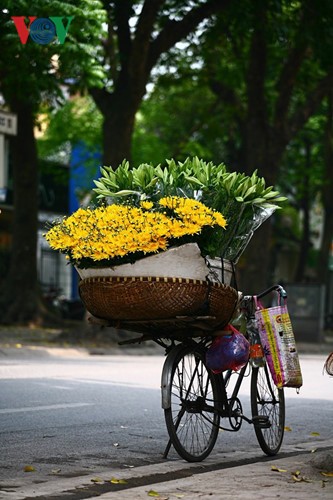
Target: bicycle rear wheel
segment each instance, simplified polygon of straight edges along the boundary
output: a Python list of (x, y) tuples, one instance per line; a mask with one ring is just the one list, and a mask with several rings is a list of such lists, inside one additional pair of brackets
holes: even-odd
[(176, 355), (170, 368), (171, 372), (167, 389), (170, 396), (170, 407), (165, 409), (165, 420), (171, 442), (180, 456), (190, 462), (196, 462), (205, 459), (213, 449), (218, 435), (220, 418), (217, 409), (217, 403), (219, 394), (218, 383), (213, 373), (205, 365), (205, 351), (199, 347), (185, 346)]
[(284, 390), (276, 387), (273, 381), (266, 363), (264, 367), (256, 368), (252, 368), (251, 387), (251, 401), (252, 417), (255, 423), (254, 426), (256, 435), (260, 446), (264, 453), (270, 456), (277, 454), (282, 444), (284, 434), (285, 418), (285, 407)]

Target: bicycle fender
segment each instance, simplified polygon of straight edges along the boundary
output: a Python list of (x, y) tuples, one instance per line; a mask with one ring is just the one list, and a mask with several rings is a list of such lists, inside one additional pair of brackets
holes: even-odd
[(172, 349), (168, 354), (163, 366), (162, 374), (161, 379), (161, 387), (162, 409), (166, 410), (171, 407), (171, 392), (170, 388), (172, 377), (172, 369), (174, 365), (175, 359), (184, 348), (184, 345), (180, 344)]

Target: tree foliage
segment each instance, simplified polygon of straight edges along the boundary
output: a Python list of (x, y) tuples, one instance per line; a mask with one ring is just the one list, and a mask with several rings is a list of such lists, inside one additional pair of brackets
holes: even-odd
[[(273, 185), (279, 180), (279, 174), (288, 146), (295, 140), (311, 118), (318, 112), (333, 84), (333, 64), (326, 55), (333, 49), (332, 25), (333, 13), (332, 3), (326, 0), (319, 1), (307, 0), (300, 2), (276, 2), (268, 0), (260, 2), (233, 2), (226, 18), (220, 15), (212, 29), (205, 33), (200, 48), (204, 63), (206, 77), (212, 91), (218, 96), (220, 105), (233, 131), (237, 130), (238, 143), (234, 142), (232, 157), (236, 168), (249, 173), (256, 168)], [(269, 224), (266, 224), (249, 247), (245, 255), (244, 279), (241, 284), (246, 290), (253, 291), (253, 282), (258, 287), (265, 287), (269, 278)]]
[(40, 126), (46, 130), (38, 140), (38, 150), (40, 158), (46, 158), (51, 155), (60, 154), (69, 147), (72, 147), (81, 142), (84, 141), (86, 148), (93, 152), (96, 151), (101, 151), (101, 146), (102, 138), (101, 134), (102, 122), (102, 116), (92, 100), (88, 95), (83, 96), (76, 96), (72, 99), (67, 101), (60, 107), (52, 110), (48, 106), (39, 117)]
[[(81, 90), (87, 85), (99, 85), (100, 75), (98, 40), (105, 14), (98, 0), (69, 0), (65, 2), (54, 1), (46, 3), (40, 0), (35, 1), (32, 8), (29, 2), (22, 0), (3, 0), (2, 5), (0, 39), (1, 46), (0, 71), (0, 91), (4, 99), (7, 109), (17, 114), (18, 126), (17, 135), (12, 138), (13, 187), (14, 195), (13, 228), (11, 258), (8, 273), (0, 297), (0, 314), (2, 322), (22, 322), (36, 320), (40, 310), (39, 306), (36, 257), (38, 194), (38, 163), (34, 129), (39, 108), (43, 102), (55, 106), (64, 99), (64, 85), (70, 86), (73, 92)], [(36, 43), (29, 37), (26, 44), (22, 44), (12, 19), (13, 15), (33, 16), (44, 18), (54, 15), (59, 17), (74, 16), (64, 43), (59, 45), (57, 39), (47, 44)]]
[[(73, 0), (45, 2), (41, 0), (34, 1), (33, 6), (26, 0), (2, 0), (1, 31), (0, 37), (2, 46), (0, 65), (0, 91), (4, 95), (6, 103), (10, 105), (15, 100), (24, 100), (30, 103), (36, 113), (41, 102), (46, 102), (56, 105), (58, 99), (64, 98), (64, 85), (69, 86), (72, 92), (84, 90), (89, 85), (99, 85), (103, 74), (100, 64), (102, 49), (98, 42), (102, 29), (102, 24), (105, 20), (105, 13), (99, 0)], [(66, 17), (73, 16), (64, 44), (59, 44), (56, 37), (53, 42), (46, 44), (38, 44), (29, 37), (26, 44), (21, 43), (14, 23), (11, 17), (15, 16), (35, 16), (39, 18), (47, 18), (52, 15), (64, 18), (62, 23), (66, 24)], [(25, 23), (28, 27), (28, 18)]]
[[(27, 215), (26, 198), (37, 199), (37, 154), (32, 131), (39, 106), (46, 103), (55, 108), (62, 104), (64, 84), (74, 93), (82, 93), (87, 86), (101, 115), (96, 112), (88, 100), (73, 102), (68, 103), (56, 116), (51, 112), (50, 133), (39, 147), (44, 157), (56, 143), (86, 139), (89, 144), (100, 141), (106, 165), (116, 166), (133, 155), (133, 163), (158, 162), (167, 157), (179, 159), (195, 155), (217, 162), (224, 161), (229, 167), (251, 174), (255, 168), (271, 184), (289, 185), (295, 181), (296, 189), (292, 194), (295, 206), (301, 206), (305, 192), (309, 201), (321, 170), (325, 161), (326, 177), (330, 169), (332, 155), (330, 97), (333, 80), (332, 50), (333, 46), (333, 5), (331, 0), (303, 0), (292, 2), (285, 0), (238, 0), (79, 0), (34, 2), (32, 13), (28, 1), (4, 0), (0, 38), (2, 50), (0, 61), (0, 92), (4, 95), (7, 106), (19, 115), (19, 134), (13, 147), (16, 178), (13, 253), (10, 276), (29, 267), (30, 290), (35, 290), (36, 271), (34, 262), (37, 205), (32, 202)], [(31, 40), (25, 45), (21, 44), (10, 16), (19, 14), (42, 16), (74, 16), (64, 44), (38, 45)], [(248, 292), (266, 285), (269, 278), (270, 226), (267, 222), (257, 235), (245, 255), (241, 286)], [(311, 138), (311, 164), (307, 177), (300, 175), (306, 156), (303, 152), (304, 141), (310, 132)], [(327, 213), (330, 219), (330, 181), (320, 186)], [(317, 146), (320, 129), (317, 125), (323, 113), (325, 151)], [(16, 282), (8, 296), (14, 305), (15, 290), (22, 285)], [(102, 134), (98, 128), (102, 116)], [(27, 244), (22, 247), (22, 237)]]
[(103, 88), (91, 88), (90, 92), (104, 117), (103, 130), (103, 142), (104, 164), (116, 166), (126, 159), (130, 159), (131, 151), (131, 146), (136, 114), (146, 93), (146, 89), (154, 69), (159, 63), (161, 55), (167, 53), (179, 42), (187, 38), (214, 16), (217, 12), (224, 11), (230, 4), (232, 0), (182, 0), (177, 2), (173, 0), (115, 0), (111, 1), (105, 0), (104, 4), (108, 19), (108, 36), (104, 43), (105, 53), (104, 67), (107, 73)]

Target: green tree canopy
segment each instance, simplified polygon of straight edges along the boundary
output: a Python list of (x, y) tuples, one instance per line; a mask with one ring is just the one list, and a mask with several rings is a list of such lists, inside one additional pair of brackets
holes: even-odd
[[(193, 38), (186, 52), (194, 55), (190, 61), (179, 52), (165, 62), (180, 68), (184, 75), (193, 72), (194, 60), (199, 71), (193, 81), (193, 88), (206, 85), (206, 103), (214, 102), (209, 92), (215, 94), (214, 119), (220, 121), (220, 136), (226, 156), (221, 159), (234, 168), (250, 174), (255, 168), (271, 184), (278, 182), (280, 168), (289, 145), (295, 141), (310, 119), (318, 113), (333, 84), (333, 64), (328, 55), (333, 51), (333, 3), (327, 0), (294, 2), (266, 0), (259, 2), (243, 0), (231, 3), (227, 12), (218, 13), (215, 22), (197, 39)], [(246, 252), (241, 286), (245, 289), (251, 291), (254, 283), (263, 288), (269, 278), (269, 239), (270, 225), (266, 223)], [(173, 79), (174, 83), (180, 78), (178, 73)], [(211, 121), (207, 115), (206, 129)], [(201, 110), (202, 100), (197, 106)], [(193, 102), (189, 99), (188, 109)], [(182, 61), (182, 65), (177, 64), (178, 59)]]
[(191, 36), (198, 28), (205, 29), (217, 13), (226, 10), (232, 0), (140, 0), (136, 1), (128, 0), (104, 0), (104, 6), (107, 12), (108, 26), (108, 37), (104, 44), (105, 52), (104, 67), (107, 75), (103, 83), (103, 88), (91, 88), (90, 92), (103, 115), (103, 139), (104, 165), (111, 165), (115, 167), (125, 159), (130, 159), (132, 140), (136, 114), (146, 93), (147, 84), (151, 81), (154, 70), (159, 64), (161, 55), (166, 54), (179, 42)]
[[(32, 4), (24, 0), (4, 0), (2, 4), (0, 38), (1, 49), (0, 66), (0, 92), (4, 99), (6, 108), (17, 114), (18, 126), (17, 136), (12, 138), (12, 149), (14, 205), (11, 260), (6, 280), (0, 295), (0, 316), (2, 322), (15, 322), (36, 320), (40, 311), (38, 297), (36, 254), (38, 194), (38, 168), (36, 144), (34, 134), (37, 114), (43, 102), (55, 107), (67, 97), (69, 93), (81, 91), (88, 85), (99, 85), (102, 74), (100, 68), (100, 39), (106, 14), (98, 0), (75, 0), (46, 2), (37, 0)], [(43, 30), (49, 23), (47, 19), (55, 15), (65, 31), (68, 26), (68, 34), (62, 33), (62, 44), (57, 37), (47, 43), (35, 43), (44, 35)], [(21, 18), (21, 30), (27, 30), (32, 20), (28, 18), (34, 16), (42, 20), (42, 28), (37, 30), (34, 35), (30, 34), (24, 43), (18, 33), (12, 16), (25, 16), (25, 21)]]

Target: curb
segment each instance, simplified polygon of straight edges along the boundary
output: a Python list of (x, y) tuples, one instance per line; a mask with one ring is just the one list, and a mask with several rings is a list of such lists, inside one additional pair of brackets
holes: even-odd
[[(0, 343), (0, 357), (16, 358), (39, 357), (64, 357), (68, 358), (73, 357), (101, 356), (118, 355), (164, 355), (164, 348), (150, 341), (149, 343), (136, 344), (128, 346), (120, 346), (116, 344), (109, 346), (82, 347), (82, 346), (77, 347), (73, 345), (66, 347), (59, 345), (54, 346), (30, 344), (22, 344), (19, 342), (5, 343)], [(333, 350), (333, 342), (317, 343), (297, 343), (297, 350), (300, 355), (323, 355), (327, 357)]]

